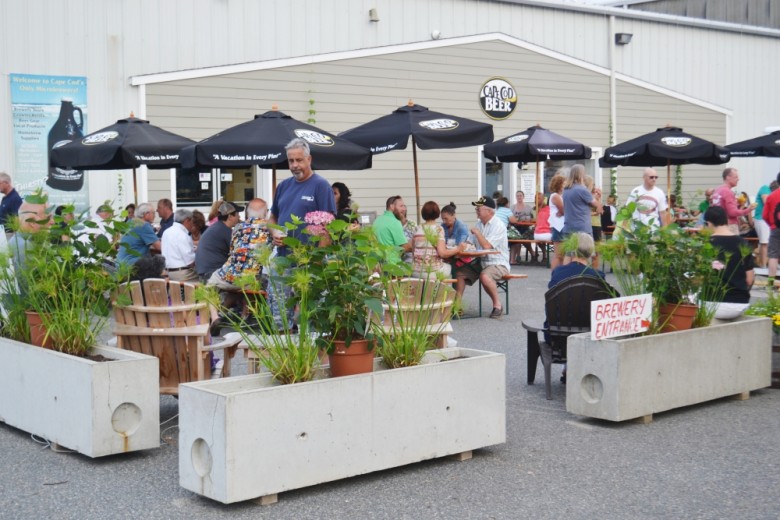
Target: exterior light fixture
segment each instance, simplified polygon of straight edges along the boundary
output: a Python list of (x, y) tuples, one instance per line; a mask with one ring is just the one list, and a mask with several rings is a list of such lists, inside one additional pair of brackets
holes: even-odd
[(369, 20), (372, 22), (376, 22), (380, 21), (378, 13), (378, 10), (375, 8), (371, 8), (369, 11)]
[(628, 33), (616, 33), (615, 36), (615, 43), (618, 45), (626, 45), (630, 43), (632, 39), (633, 35), (634, 34)]

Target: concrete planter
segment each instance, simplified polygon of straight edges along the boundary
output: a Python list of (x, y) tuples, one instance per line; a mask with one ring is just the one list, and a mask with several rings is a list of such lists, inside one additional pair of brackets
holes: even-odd
[(750, 391), (769, 386), (771, 367), (771, 320), (765, 318), (743, 317), (731, 322), (723, 322), (702, 328), (630, 339), (591, 341), (588, 333), (571, 336), (568, 341), (568, 355), (566, 407), (570, 413), (613, 421), (622, 421), (641, 417), (649, 421), (655, 413), (732, 395), (747, 398)]
[(44, 438), (55, 444), (91, 457), (98, 457), (120, 453), (159, 447), (159, 395), (157, 358), (109, 347), (96, 347), (93, 352), (114, 360), (105, 362), (98, 362), (49, 350), (0, 337), (3, 366), (3, 375), (0, 379), (0, 421), (17, 428)]
[(284, 386), (275, 385), (268, 373), (181, 385), (179, 397), (179, 470), (181, 487), (225, 504), (262, 497), (265, 502), (275, 501), (277, 493), (448, 455), (467, 453), (475, 449), (505, 442), (505, 355), (460, 348), (452, 348), (429, 352), (423, 365), (388, 371), (377, 359), (375, 372)]

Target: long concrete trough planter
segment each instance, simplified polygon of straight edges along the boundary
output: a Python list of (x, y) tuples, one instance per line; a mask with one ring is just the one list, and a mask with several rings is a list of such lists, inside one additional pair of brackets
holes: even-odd
[(93, 458), (122, 453), (159, 447), (159, 395), (157, 358), (109, 347), (95, 347), (93, 353), (102, 355), (112, 361), (98, 362), (3, 338), (0, 341), (0, 350), (2, 354), (3, 374), (0, 378), (0, 421), (14, 427), (41, 437), (54, 444)]
[(472, 450), (506, 442), (505, 355), (463, 348), (449, 348), (428, 353), (423, 365), (399, 369), (385, 369), (377, 359), (373, 373), (345, 377), (321, 379), (287, 386), (276, 385), (268, 373), (180, 385), (179, 398), (179, 470), (181, 487), (223, 503), (260, 499), (260, 503), (272, 503), (277, 493), (439, 457), (460, 454), (467, 459)]
[(633, 338), (592, 341), (589, 334), (572, 335), (568, 340), (566, 406), (569, 412), (579, 415), (612, 421), (622, 421), (641, 418), (648, 423), (652, 418), (652, 414), (728, 396), (748, 397), (750, 391), (770, 386), (771, 379), (771, 320), (764, 318), (743, 317), (731, 322), (723, 322), (706, 327), (677, 332)]

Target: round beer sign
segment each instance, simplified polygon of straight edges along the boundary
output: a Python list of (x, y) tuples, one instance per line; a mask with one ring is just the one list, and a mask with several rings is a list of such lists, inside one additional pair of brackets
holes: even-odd
[(511, 116), (517, 105), (517, 95), (513, 86), (507, 81), (502, 78), (495, 77), (490, 79), (483, 84), (479, 94), (480, 104), (483, 111), (489, 118), (496, 120), (501, 120), (506, 119)]

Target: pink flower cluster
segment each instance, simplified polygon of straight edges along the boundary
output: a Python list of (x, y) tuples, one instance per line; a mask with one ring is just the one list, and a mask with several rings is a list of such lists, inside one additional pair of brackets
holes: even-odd
[(303, 221), (308, 224), (307, 229), (311, 235), (320, 236), (324, 236), (327, 234), (326, 225), (334, 220), (334, 217), (331, 213), (323, 211), (313, 211), (306, 214)]

